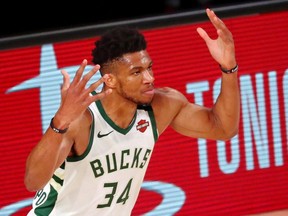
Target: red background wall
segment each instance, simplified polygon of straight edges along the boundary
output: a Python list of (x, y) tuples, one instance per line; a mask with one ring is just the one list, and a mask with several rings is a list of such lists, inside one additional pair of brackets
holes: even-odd
[[(198, 140), (184, 137), (177, 134), (169, 128), (161, 137), (155, 148), (148, 170), (145, 181), (159, 181), (173, 184), (181, 188), (185, 193), (185, 202), (176, 215), (244, 215), (288, 208), (287, 129), (287, 123), (285, 110), (285, 96), (288, 92), (285, 86), (285, 80), (288, 75), (288, 25), (286, 21), (288, 17), (288, 12), (278, 12), (223, 19), (233, 33), (236, 46), (236, 53), (239, 66), (239, 75), (242, 103), (247, 93), (244, 81), (248, 76), (251, 80), (254, 98), (257, 98), (257, 85), (258, 74), (263, 77), (264, 96), (266, 122), (258, 122), (260, 127), (267, 126), (267, 140), (261, 141), (268, 144), (268, 152), (269, 166), (261, 167), (256, 147), (259, 143), (256, 132), (253, 128), (251, 137), (247, 137), (246, 127), (253, 127), (253, 113), (248, 117), (242, 113), (247, 111), (242, 107), (242, 111), (237, 146), (239, 150), (238, 168), (230, 173), (224, 173), (219, 166), (219, 154), (217, 150), (218, 142), (207, 140), (207, 163), (209, 174), (201, 177), (199, 147)], [(7, 94), (7, 90), (24, 81), (39, 75), (41, 46), (31, 47), (0, 51), (0, 102), (0, 153), (1, 174), (0, 207), (4, 213), (3, 208), (28, 198), (32, 198), (34, 194), (26, 191), (23, 182), (26, 157), (31, 149), (41, 137), (42, 133), (39, 87), (15, 92)], [(209, 90), (203, 92), (203, 103), (206, 107), (213, 103), (213, 90), (215, 82), (220, 78), (221, 73), (217, 64), (212, 60), (204, 42), (197, 34), (196, 29), (199, 25), (204, 28), (214, 37), (216, 36), (213, 28), (209, 22), (203, 22), (142, 31), (148, 40), (148, 50), (154, 61), (154, 71), (156, 79), (155, 86), (171, 86), (183, 92), (193, 102), (196, 95), (187, 93), (186, 87), (188, 83), (208, 82)], [(78, 40), (53, 44), (58, 68), (66, 67), (79, 64), (83, 58), (91, 59), (90, 54), (95, 38)], [(150, 211), (160, 203), (162, 199), (161, 195), (143, 189), (132, 215), (139, 215)], [(226, 159), (228, 164), (232, 159), (232, 142), (226, 142)], [(250, 169), (246, 149), (252, 145), (254, 167)], [(271, 93), (273, 83), (270, 78), (271, 72), (276, 72), (276, 91)], [(12, 215), (25, 215), (29, 208), (26, 207)], [(275, 103), (279, 105), (279, 115), (275, 115), (272, 106)], [(281, 154), (277, 154), (273, 148), (280, 145)], [(261, 116), (259, 106), (255, 115)], [(277, 163), (279, 155), (281, 163)], [(251, 122), (247, 126), (244, 122)], [(256, 100), (256, 105), (261, 102)]]

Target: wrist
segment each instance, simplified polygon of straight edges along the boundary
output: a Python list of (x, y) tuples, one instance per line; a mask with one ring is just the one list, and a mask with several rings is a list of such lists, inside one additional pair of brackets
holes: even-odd
[(222, 72), (228, 74), (237, 72), (239, 67), (238, 66), (237, 62), (236, 64), (233, 68), (229, 68), (229, 69), (222, 67), (219, 63), (219, 66)]
[(62, 122), (56, 119), (54, 118), (56, 117), (53, 117), (50, 122), (50, 127), (54, 132), (62, 134), (66, 133), (69, 127), (69, 124)]

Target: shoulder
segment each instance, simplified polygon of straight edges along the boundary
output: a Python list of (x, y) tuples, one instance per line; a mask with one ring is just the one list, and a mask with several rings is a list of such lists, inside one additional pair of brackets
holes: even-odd
[(187, 98), (179, 91), (175, 89), (168, 87), (164, 87), (166, 88), (161, 88), (155, 89), (155, 94), (151, 104), (152, 106), (156, 121), (159, 132), (162, 133), (173, 120), (177, 115), (180, 111), (188, 102)]
[(152, 103), (158, 104), (165, 103), (176, 103), (182, 105), (180, 104), (185, 103), (187, 102), (187, 98), (179, 91), (173, 88), (167, 87), (162, 87), (164, 88), (159, 88), (155, 90), (155, 95)]

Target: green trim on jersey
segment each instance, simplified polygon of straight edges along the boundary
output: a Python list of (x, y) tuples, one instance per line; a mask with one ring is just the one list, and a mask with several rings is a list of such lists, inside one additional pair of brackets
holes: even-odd
[(52, 179), (53, 177), (54, 181), (62, 186), (63, 186), (63, 180), (54, 174), (53, 173)]
[(147, 111), (151, 121), (153, 132), (154, 139), (155, 143), (157, 141), (159, 137), (158, 135), (157, 126), (154, 114), (153, 109), (151, 105), (138, 105), (137, 109), (141, 109)]
[(151, 109), (148, 110), (148, 112), (151, 122), (152, 125), (154, 138), (155, 142), (157, 141), (159, 137), (158, 135), (157, 126), (154, 114), (152, 107), (150, 105)]
[(130, 131), (134, 124), (136, 119), (137, 112), (136, 111), (131, 122), (128, 127), (124, 129), (119, 127), (119, 126), (114, 123), (106, 113), (102, 105), (100, 100), (99, 100), (95, 102), (97, 107), (98, 108), (100, 113), (107, 123), (115, 130), (124, 135), (125, 135)]
[[(45, 216), (49, 215), (52, 211), (55, 205), (57, 198), (58, 194), (56, 190), (50, 185), (50, 190), (49, 195), (46, 201), (41, 205), (40, 204), (40, 208), (36, 207), (34, 211), (35, 215), (40, 216)], [(36, 195), (37, 197), (37, 194)]]
[(65, 169), (65, 160), (60, 167), (61, 169)]
[[(75, 162), (81, 160), (87, 156), (87, 155), (90, 151), (92, 147), (93, 139), (94, 136), (92, 135), (94, 130), (94, 116), (91, 112), (92, 120), (91, 126), (92, 124), (92, 126), (90, 130), (89, 141), (88, 145), (85, 151), (82, 155), (78, 156), (73, 156), (69, 157), (68, 155), (67, 160), (69, 162)], [(89, 110), (91, 113), (90, 109)]]
[[(109, 118), (104, 109), (100, 101), (96, 101), (95, 103), (97, 106), (102, 116), (107, 122), (110, 126), (119, 132), (125, 135), (125, 134), (129, 132), (129, 131), (132, 127), (136, 119), (136, 112), (131, 123), (126, 129), (123, 129), (119, 127)], [(153, 125), (153, 133), (155, 142), (157, 141), (159, 137), (157, 129), (157, 126), (152, 106), (148, 105), (149, 106), (141, 105), (140, 105), (136, 108), (139, 109), (143, 109), (147, 111), (151, 120), (151, 124)], [(91, 92), (92, 95), (96, 95), (97, 94), (96, 91)]]

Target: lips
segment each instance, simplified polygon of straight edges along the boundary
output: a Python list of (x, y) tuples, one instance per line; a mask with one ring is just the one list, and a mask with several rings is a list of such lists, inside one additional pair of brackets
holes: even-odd
[(150, 95), (154, 94), (154, 88), (153, 90), (147, 91), (146, 90), (145, 94), (152, 94)]
[(154, 94), (155, 91), (154, 88), (150, 88), (146, 90), (145, 89), (144, 94)]

